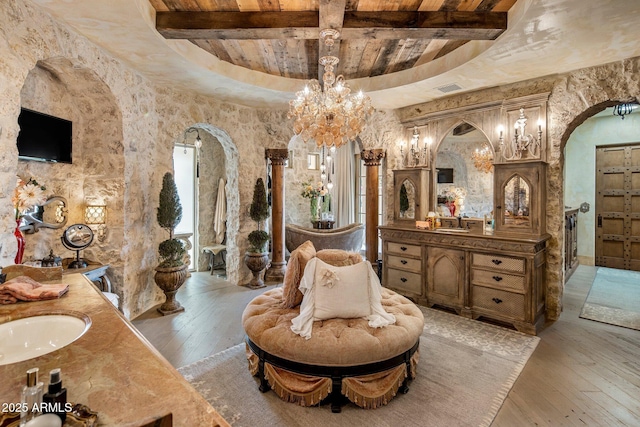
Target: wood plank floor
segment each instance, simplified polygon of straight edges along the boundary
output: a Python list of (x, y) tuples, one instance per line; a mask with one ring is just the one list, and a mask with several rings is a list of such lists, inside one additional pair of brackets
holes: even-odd
[[(534, 426), (640, 426), (640, 332), (633, 330), (578, 318), (596, 272), (597, 267), (579, 266), (566, 285), (563, 299), (564, 310), (558, 321), (547, 324), (540, 334), (541, 342), (525, 367), (493, 423), (493, 427)], [(153, 309), (134, 320), (134, 324), (173, 366), (178, 367), (189, 364), (241, 342), (244, 335), (241, 325), (241, 313), (251, 299), (266, 289), (252, 290), (234, 285), (206, 272), (194, 274), (179, 291), (177, 298), (186, 308), (185, 313), (163, 317)]]

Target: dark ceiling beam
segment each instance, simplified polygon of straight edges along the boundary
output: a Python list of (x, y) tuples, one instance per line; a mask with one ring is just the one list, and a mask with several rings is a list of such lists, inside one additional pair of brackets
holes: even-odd
[(469, 40), (493, 40), (507, 29), (507, 12), (477, 12), (455, 11), (419, 12), (398, 11), (394, 12), (346, 12), (338, 7), (345, 4), (346, 0), (335, 1), (321, 0), (319, 12), (312, 11), (294, 12), (156, 12), (156, 29), (167, 39), (281, 39), (285, 38), (306, 39), (318, 39), (319, 29), (332, 28), (340, 30), (342, 39), (372, 38), (378, 39), (427, 38), (432, 39)]

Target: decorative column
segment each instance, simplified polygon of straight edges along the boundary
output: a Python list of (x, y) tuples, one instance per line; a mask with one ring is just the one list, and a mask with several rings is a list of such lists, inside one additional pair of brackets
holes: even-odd
[(366, 259), (375, 267), (378, 254), (378, 206), (379, 194), (378, 190), (379, 186), (378, 178), (381, 161), (386, 155), (383, 149), (362, 150), (361, 155), (366, 168), (366, 202), (365, 206), (366, 212), (366, 227), (365, 231), (366, 253)]
[(271, 161), (272, 187), (271, 225), (272, 239), (272, 251), (271, 264), (265, 274), (265, 281), (283, 281), (286, 270), (286, 262), (284, 257), (285, 249), (284, 207), (284, 172), (285, 164), (288, 158), (288, 149), (265, 149), (265, 156)]

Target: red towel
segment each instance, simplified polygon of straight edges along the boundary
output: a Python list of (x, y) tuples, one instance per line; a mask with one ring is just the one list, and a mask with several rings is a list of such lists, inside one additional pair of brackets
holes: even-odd
[(0, 285), (0, 304), (10, 304), (15, 303), (19, 300), (24, 301), (35, 301), (55, 299), (60, 297), (66, 293), (69, 288), (69, 284), (42, 284), (26, 276), (18, 276)]

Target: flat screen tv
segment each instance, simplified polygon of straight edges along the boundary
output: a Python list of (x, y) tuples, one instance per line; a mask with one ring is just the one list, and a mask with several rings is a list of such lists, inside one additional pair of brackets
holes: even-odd
[(441, 168), (437, 169), (437, 183), (454, 183), (453, 174), (453, 168)]
[(28, 109), (22, 108), (18, 120), (20, 131), (17, 138), (17, 145), (20, 159), (27, 160), (33, 160), (64, 163), (72, 163), (72, 122), (70, 121), (34, 111)]

